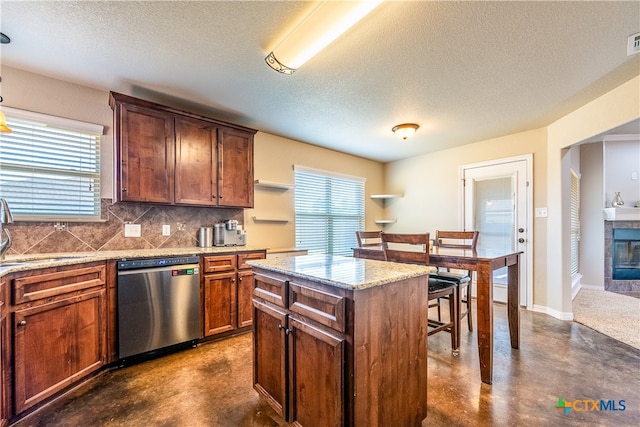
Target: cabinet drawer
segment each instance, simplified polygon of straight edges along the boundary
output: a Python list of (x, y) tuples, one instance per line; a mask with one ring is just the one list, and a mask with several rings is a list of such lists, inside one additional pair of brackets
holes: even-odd
[(290, 282), (289, 285), (289, 308), (291, 312), (299, 314), (333, 329), (341, 332), (345, 332), (345, 298), (340, 296), (335, 295), (306, 287)]
[(257, 297), (282, 307), (285, 307), (286, 301), (286, 296), (287, 282), (282, 280), (260, 274), (254, 274), (254, 287), (253, 294)]
[(266, 259), (266, 253), (261, 251), (262, 252), (240, 253), (237, 256), (238, 269), (248, 269), (252, 267), (245, 263), (250, 260), (262, 259)]
[(18, 277), (12, 280), (14, 305), (20, 304), (65, 294), (85, 289), (102, 286), (106, 285), (106, 266), (104, 264), (78, 268), (75, 266), (70, 268), (46, 269), (41, 272), (35, 271), (22, 277)]
[(220, 272), (229, 271), (234, 271), (236, 268), (236, 254), (231, 254), (229, 255), (225, 255), (213, 256), (205, 257), (203, 261), (203, 267), (204, 273)]

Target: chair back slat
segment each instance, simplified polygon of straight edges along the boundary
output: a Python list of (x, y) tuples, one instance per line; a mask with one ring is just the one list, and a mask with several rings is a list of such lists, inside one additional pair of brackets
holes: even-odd
[(356, 231), (356, 235), (359, 248), (381, 248), (382, 244), (381, 237), (381, 231)]
[(395, 262), (416, 264), (428, 266), (429, 262), (429, 255), (428, 251), (429, 243), (429, 233), (418, 234), (381, 233), (382, 246), (385, 254), (385, 260)]
[(478, 241), (479, 231), (450, 231), (436, 230), (435, 240), (434, 244), (440, 247), (447, 248), (470, 249), (476, 249), (477, 239)]

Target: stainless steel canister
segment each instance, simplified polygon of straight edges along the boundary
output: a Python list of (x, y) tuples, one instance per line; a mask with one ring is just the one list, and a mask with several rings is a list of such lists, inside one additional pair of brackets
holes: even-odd
[(204, 248), (205, 247), (212, 247), (213, 245), (213, 228), (211, 227), (201, 227), (199, 230), (199, 246)]
[(225, 237), (224, 239), (225, 231), (225, 224), (221, 223), (214, 225), (214, 239), (213, 244), (216, 246), (225, 246)]

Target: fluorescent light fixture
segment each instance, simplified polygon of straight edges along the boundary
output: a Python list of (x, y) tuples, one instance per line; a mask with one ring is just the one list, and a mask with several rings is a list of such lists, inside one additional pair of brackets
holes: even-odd
[(384, 0), (359, 0), (357, 1), (325, 1), (319, 4), (299, 26), (294, 29), (265, 59), (268, 65), (277, 71), (286, 74), (291, 74), (312, 57), (328, 45), (375, 8)]
[(419, 125), (412, 123), (406, 123), (404, 124), (400, 124), (393, 127), (392, 130), (395, 134), (399, 136), (404, 140), (415, 133), (419, 127)]

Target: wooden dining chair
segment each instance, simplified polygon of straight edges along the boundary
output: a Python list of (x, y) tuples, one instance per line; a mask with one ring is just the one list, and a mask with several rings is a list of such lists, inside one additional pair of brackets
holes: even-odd
[[(421, 234), (408, 234), (386, 233), (381, 233), (382, 246), (386, 261), (405, 263), (429, 266), (429, 233)], [(456, 284), (450, 281), (429, 277), (428, 281), (428, 302), (437, 301), (441, 298), (448, 298), (450, 314), (448, 322), (428, 318), (429, 336), (441, 331), (447, 331), (451, 333), (452, 352), (457, 353), (459, 346), (457, 329), (458, 331), (459, 317), (457, 313)]]
[(381, 239), (381, 231), (356, 231), (356, 235), (359, 249), (360, 248), (381, 249), (382, 244)]
[[(457, 286), (456, 293), (458, 304), (458, 311), (460, 322), (466, 316), (469, 330), (473, 332), (472, 305), (471, 297), (472, 295), (472, 282), (470, 272), (465, 270), (458, 270), (454, 273), (447, 268), (445, 273), (435, 273), (435, 277), (446, 280), (451, 280), (455, 282)], [(479, 235), (479, 231), (450, 231), (436, 230), (434, 245), (443, 248), (466, 249), (475, 250)], [(465, 310), (461, 310), (464, 304)]]

